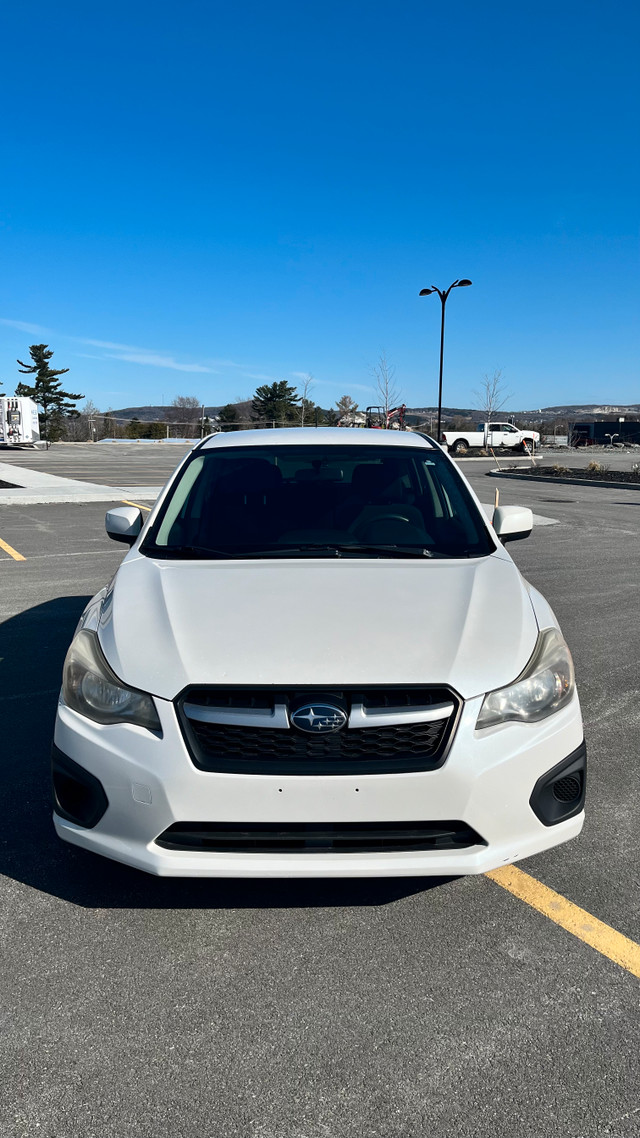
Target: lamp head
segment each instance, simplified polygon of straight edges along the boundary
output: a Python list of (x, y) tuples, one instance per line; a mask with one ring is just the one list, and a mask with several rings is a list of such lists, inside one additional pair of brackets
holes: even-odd
[(420, 290), (419, 296), (425, 296), (430, 294), (437, 290), (433, 289), (435, 288), (427, 288)]

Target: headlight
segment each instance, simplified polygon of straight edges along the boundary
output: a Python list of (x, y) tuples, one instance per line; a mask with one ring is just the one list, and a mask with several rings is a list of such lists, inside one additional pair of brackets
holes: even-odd
[(522, 675), (512, 685), (489, 693), (485, 696), (475, 728), (481, 729), (511, 720), (529, 723), (543, 719), (563, 707), (571, 698), (575, 689), (574, 669), (570, 652), (563, 638), (557, 629), (551, 628), (540, 633), (534, 652)]
[(152, 731), (161, 732), (161, 726), (151, 695), (130, 689), (123, 685), (111, 670), (101, 650), (95, 633), (83, 628), (75, 637), (69, 649), (64, 663), (62, 693), (64, 701), (69, 707), (90, 719), (102, 724), (112, 724), (126, 722), (137, 724)]

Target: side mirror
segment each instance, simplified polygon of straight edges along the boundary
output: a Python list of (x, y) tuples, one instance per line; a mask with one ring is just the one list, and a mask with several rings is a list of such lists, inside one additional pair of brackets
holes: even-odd
[(529, 537), (533, 527), (533, 514), (529, 508), (516, 506), (502, 506), (495, 509), (493, 515), (492, 524), (496, 534), (500, 539), (504, 543)]
[(133, 545), (141, 531), (143, 518), (140, 509), (133, 507), (118, 507), (107, 512), (105, 519), (106, 532), (111, 539), (128, 544)]

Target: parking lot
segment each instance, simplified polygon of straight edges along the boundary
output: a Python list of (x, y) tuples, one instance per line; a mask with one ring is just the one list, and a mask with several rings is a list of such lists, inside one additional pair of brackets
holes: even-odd
[[(469, 458), (460, 464), (483, 502), (519, 503), (555, 523), (536, 526), (529, 540), (509, 546), (520, 569), (553, 605), (574, 654), (589, 751), (587, 822), (578, 840), (518, 865), (528, 876), (525, 900), (489, 877), (335, 882), (165, 880), (150, 877), (57, 842), (50, 820), (48, 757), (62, 662), (80, 612), (89, 598), (112, 576), (126, 549), (106, 539), (103, 503), (82, 501), (0, 506), (0, 591), (4, 825), (0, 842), (3, 1016), (0, 1133), (9, 1136), (183, 1138), (411, 1138), (436, 1132), (444, 1138), (625, 1138), (640, 1133), (640, 982), (632, 964), (640, 955), (640, 871), (638, 867), (640, 696), (639, 671), (640, 491), (588, 486), (498, 482), (486, 476), (493, 461)], [(160, 487), (186, 448), (133, 445), (55, 446), (49, 452), (0, 453), (2, 463), (113, 487)], [(588, 922), (571, 904), (603, 924), (596, 949), (589, 944)], [(626, 967), (619, 965), (619, 933), (632, 942)], [(562, 907), (538, 883), (570, 902), (565, 922)], [(571, 455), (561, 461), (581, 466), (591, 456)]]

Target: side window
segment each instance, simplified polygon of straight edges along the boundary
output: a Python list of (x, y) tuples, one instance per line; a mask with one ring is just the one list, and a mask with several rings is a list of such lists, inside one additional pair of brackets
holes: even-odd
[(204, 456), (199, 456), (188, 465), (170, 503), (159, 530), (156, 540), (158, 545), (167, 545), (172, 528), (179, 516), (184, 516), (183, 512), (189, 501), (192, 489), (202, 473), (204, 462)]

